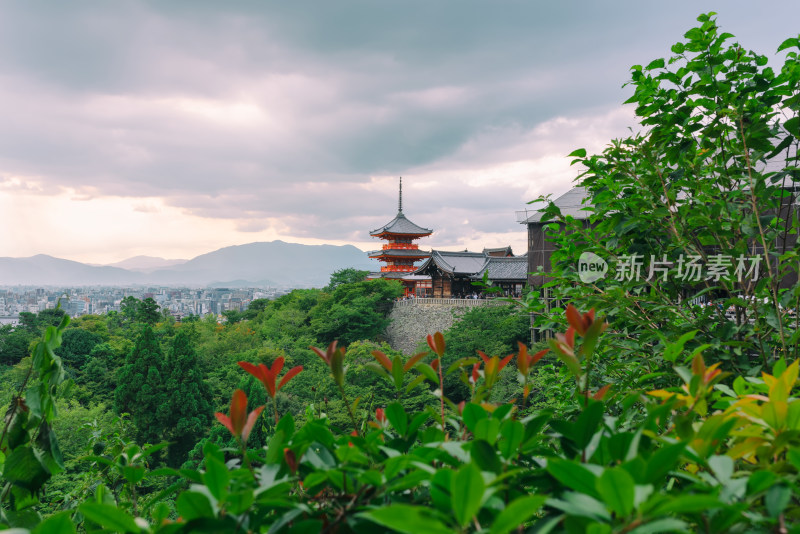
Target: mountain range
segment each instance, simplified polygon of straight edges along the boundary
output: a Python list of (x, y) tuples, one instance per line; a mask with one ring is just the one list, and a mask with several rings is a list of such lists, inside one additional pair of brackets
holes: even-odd
[(83, 286), (162, 285), (184, 286), (321, 287), (327, 284), (331, 273), (339, 269), (352, 267), (363, 270), (372, 270), (376, 268), (363, 251), (351, 245), (305, 245), (272, 240), (227, 247), (187, 260), (171, 260), (141, 256), (106, 266), (91, 265), (40, 254), (26, 258), (0, 257), (0, 285)]

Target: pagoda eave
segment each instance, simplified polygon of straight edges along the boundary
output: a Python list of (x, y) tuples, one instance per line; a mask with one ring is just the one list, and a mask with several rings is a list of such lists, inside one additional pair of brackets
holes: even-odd
[(403, 238), (418, 239), (418, 238), (430, 236), (433, 232), (417, 234), (403, 233), (384, 232), (379, 233), (373, 233), (369, 234), (373, 237), (376, 237), (384, 239), (392, 239)]

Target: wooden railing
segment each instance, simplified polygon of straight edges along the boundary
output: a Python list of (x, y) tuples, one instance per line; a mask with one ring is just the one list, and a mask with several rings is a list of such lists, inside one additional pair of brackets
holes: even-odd
[(414, 266), (397, 265), (392, 266), (384, 266), (380, 268), (381, 272), (412, 272), (418, 268)]
[(494, 305), (508, 304), (508, 302), (502, 299), (469, 299), (447, 298), (407, 298), (409, 299), (395, 301), (394, 306), (414, 306), (437, 305), (446, 305), (456, 307), (469, 307), (480, 306), (489, 304)]
[(396, 243), (383, 244), (381, 249), (386, 250), (394, 249), (403, 250), (418, 250), (418, 244)]

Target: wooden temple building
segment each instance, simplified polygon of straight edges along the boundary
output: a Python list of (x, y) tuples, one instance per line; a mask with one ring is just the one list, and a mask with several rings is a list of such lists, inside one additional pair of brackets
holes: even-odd
[(389, 278), (401, 281), (405, 289), (405, 296), (424, 294), (426, 289), (430, 288), (430, 278), (414, 274), (417, 269), (416, 262), (428, 257), (431, 253), (420, 250), (416, 240), (431, 235), (434, 231), (416, 225), (405, 216), (402, 209), (402, 178), (400, 178), (398, 212), (394, 219), (383, 226), (370, 232), (371, 236), (381, 239), (384, 243), (380, 250), (369, 252), (369, 257), (377, 260), (383, 263), (379, 272), (370, 274), (368, 278)]
[[(487, 276), (493, 286), (501, 289), (499, 296), (520, 296), (527, 281), (528, 256), (514, 256), (510, 246), (497, 248), (486, 248), (481, 252), (422, 251), (416, 242), (420, 238), (430, 236), (434, 231), (417, 225), (404, 216), (402, 202), (402, 177), (400, 183), (397, 215), (387, 224), (370, 232), (371, 236), (383, 241), (381, 248), (368, 253), (369, 257), (377, 260), (383, 264), (378, 272), (371, 273), (367, 279), (383, 278), (396, 279), (404, 285), (404, 297), (429, 298), (477, 298), (484, 295), (480, 287), (472, 284)], [(425, 260), (418, 268), (417, 264), (419, 260)], [(493, 297), (499, 294), (491, 293)]]
[(527, 256), (509, 256), (493, 255), (489, 252), (472, 252), (468, 251), (458, 252), (441, 251), (433, 250), (429, 258), (417, 269), (416, 274), (429, 276), (431, 280), (431, 290), (428, 296), (436, 298), (477, 298), (483, 296), (483, 290), (472, 283), (483, 280), (485, 273), (492, 286), (501, 289), (500, 293), (491, 293), (490, 296), (501, 296), (520, 297), (527, 280)]

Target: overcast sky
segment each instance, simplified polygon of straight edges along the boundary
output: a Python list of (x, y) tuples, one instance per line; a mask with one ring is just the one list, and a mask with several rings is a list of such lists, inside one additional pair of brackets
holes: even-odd
[(421, 246), (452, 250), (512, 245), (516, 254), (525, 252), (526, 232), (514, 215), (537, 195), (566, 192), (576, 173), (564, 156), (579, 146), (596, 152), (634, 125), (626, 87), (630, 66), (665, 56), (701, 12), (718, 11), (718, 23), (745, 47), (772, 56), (783, 39), (800, 33), (800, 1), (560, 1), (378, 0), (213, 2), (193, 0), (162, 2), (1, 0), (0, 15), (0, 256), (23, 257), (41, 253), (86, 262), (109, 263), (139, 254), (186, 259), (224, 246), (277, 239), (310, 244), (352, 244), (366, 251), (377, 246), (368, 233), (396, 215), (398, 176), (404, 180), (404, 213), (415, 223), (435, 231)]

